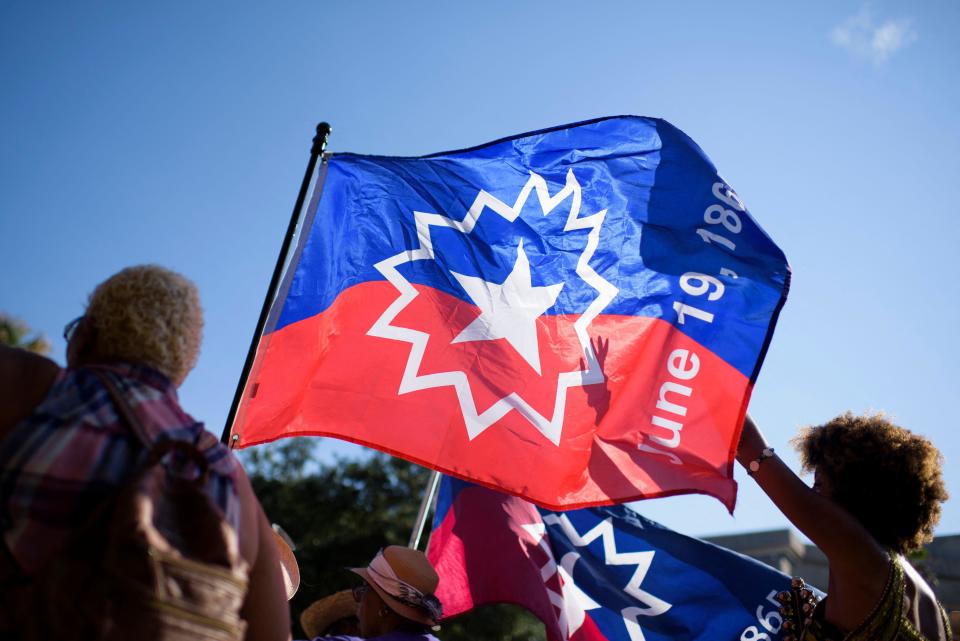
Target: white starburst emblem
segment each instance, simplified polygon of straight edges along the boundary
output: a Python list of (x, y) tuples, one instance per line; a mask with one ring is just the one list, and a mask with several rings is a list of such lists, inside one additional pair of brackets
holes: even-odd
[[(586, 330), (592, 321), (617, 295), (618, 289), (588, 265), (597, 247), (606, 210), (580, 218), (581, 188), (570, 169), (564, 187), (551, 197), (545, 179), (533, 172), (512, 206), (481, 190), (465, 215), (459, 220), (435, 213), (413, 212), (419, 247), (404, 250), (375, 264), (375, 268), (397, 289), (399, 296), (381, 315), (367, 333), (371, 336), (410, 343), (411, 347), (398, 390), (399, 395), (447, 385), (455, 389), (468, 434), (471, 440), (512, 410), (516, 410), (551, 442), (559, 446), (568, 387), (601, 383), (605, 380)], [(587, 368), (558, 373), (553, 415), (544, 417), (516, 392), (500, 399), (483, 412), (478, 412), (470, 387), (470, 379), (463, 370), (418, 374), (430, 334), (392, 324), (397, 315), (418, 296), (418, 292), (397, 268), (403, 264), (419, 260), (436, 260), (431, 233), (433, 227), (447, 228), (466, 235), (472, 232), (481, 216), (489, 210), (512, 223), (519, 215), (532, 192), (536, 193), (543, 215), (547, 215), (569, 197), (572, 205), (562, 231), (588, 230), (586, 246), (578, 259), (575, 271), (579, 277), (597, 292), (597, 296), (573, 325)], [(530, 265), (521, 243), (513, 269), (504, 283), (492, 283), (477, 277), (450, 272), (481, 311), (481, 315), (455, 338), (453, 342), (505, 339), (539, 375), (540, 371), (539, 347), (536, 336), (536, 319), (552, 306), (563, 284), (534, 287), (531, 282)]]
[[(546, 562), (540, 569), (541, 577), (550, 602), (557, 610), (557, 625), (562, 639), (570, 639), (582, 626), (585, 621), (587, 611), (602, 607), (576, 585), (573, 579), (573, 568), (580, 556), (576, 551), (566, 553), (558, 566), (546, 535), (546, 525), (542, 522), (522, 525), (523, 529), (529, 534), (546, 555)], [(559, 577), (560, 593), (551, 588), (550, 583), (555, 575)]]
[[(605, 565), (634, 565), (635, 569), (627, 584), (621, 590), (640, 604), (627, 606), (621, 610), (621, 616), (631, 641), (646, 641), (638, 618), (658, 616), (667, 612), (673, 605), (642, 589), (641, 585), (650, 569), (655, 553), (651, 551), (621, 552), (617, 550), (611, 518), (604, 519), (583, 535), (579, 534), (566, 514), (548, 514), (543, 517), (544, 524), (560, 527), (567, 538), (575, 547), (585, 547), (598, 538), (602, 538)], [(565, 562), (570, 557), (568, 574), (572, 577), (572, 567), (580, 555), (574, 552), (570, 552), (564, 556)]]

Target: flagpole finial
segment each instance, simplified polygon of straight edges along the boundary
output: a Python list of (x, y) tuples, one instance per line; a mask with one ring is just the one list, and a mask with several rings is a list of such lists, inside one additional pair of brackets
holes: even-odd
[(330, 124), (326, 122), (321, 122), (317, 124), (316, 130), (316, 134), (314, 138), (311, 153), (317, 155), (322, 154), (327, 143), (327, 140), (332, 130)]
[(314, 176), (317, 161), (322, 156), (332, 127), (326, 122), (319, 122), (316, 127), (316, 134), (312, 142), (311, 153), (282, 245), (270, 284), (267, 291), (258, 322), (247, 356), (221, 438), (221, 442), (236, 447), (239, 441), (239, 434), (234, 434), (231, 441), (230, 436), (242, 396), (250, 374), (260, 340), (267, 322), (271, 307), (280, 285), (281, 277), (288, 253), (300, 219), (307, 192)]

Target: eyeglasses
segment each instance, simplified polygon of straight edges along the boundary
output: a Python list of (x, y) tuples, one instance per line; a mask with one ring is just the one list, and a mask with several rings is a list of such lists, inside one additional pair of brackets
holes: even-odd
[(361, 584), (353, 587), (352, 592), (354, 600), (358, 603), (362, 601), (369, 587), (365, 582)]
[(84, 315), (82, 315), (70, 321), (64, 328), (63, 333), (63, 337), (66, 342), (69, 342), (73, 335), (80, 322), (84, 319)]

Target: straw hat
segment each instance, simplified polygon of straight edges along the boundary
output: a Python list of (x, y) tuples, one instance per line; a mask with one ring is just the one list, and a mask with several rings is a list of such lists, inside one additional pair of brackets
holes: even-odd
[(300, 617), (300, 626), (310, 639), (323, 635), (335, 622), (357, 615), (357, 606), (351, 590), (343, 590), (313, 602), (308, 608), (303, 611)]
[[(439, 581), (437, 574), (423, 552), (410, 548), (394, 545), (386, 548), (375, 557), (367, 568), (349, 568), (363, 578), (367, 584), (373, 588), (390, 609), (407, 619), (430, 626), (436, 625), (439, 615), (440, 605), (434, 594)], [(430, 599), (436, 604), (438, 616), (433, 618), (426, 607), (419, 607), (408, 604), (412, 599), (400, 599), (402, 591), (407, 586), (411, 587)], [(396, 596), (387, 590), (396, 591)], [(376, 570), (379, 564), (381, 571)]]
[(297, 561), (292, 548), (292, 543), (279, 526), (275, 524), (272, 526), (274, 542), (275, 542), (280, 560), (286, 594), (288, 600), (292, 598), (298, 590), (300, 582), (300, 573)]

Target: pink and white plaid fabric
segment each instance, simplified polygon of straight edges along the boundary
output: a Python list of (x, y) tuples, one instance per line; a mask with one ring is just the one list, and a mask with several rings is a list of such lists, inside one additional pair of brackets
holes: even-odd
[[(145, 459), (146, 450), (119, 415), (103, 385), (89, 370), (61, 370), (50, 392), (34, 412), (0, 442), (0, 528), (6, 547), (24, 574), (31, 575), (67, 541), (72, 531), (84, 524), (94, 506), (113, 495), (116, 486), (129, 478)], [(152, 441), (171, 439), (195, 442), (209, 463), (208, 492), (223, 511), (228, 522), (238, 528), (240, 512), (235, 483), (242, 469), (233, 454), (180, 407), (174, 385), (164, 375), (143, 366), (115, 365), (105, 369), (123, 393)]]

